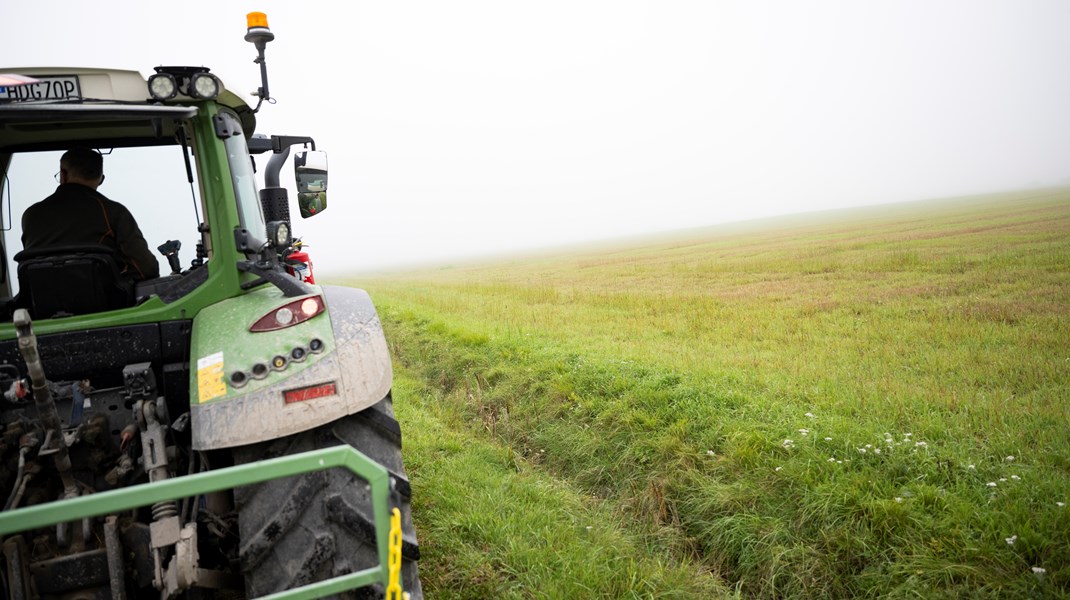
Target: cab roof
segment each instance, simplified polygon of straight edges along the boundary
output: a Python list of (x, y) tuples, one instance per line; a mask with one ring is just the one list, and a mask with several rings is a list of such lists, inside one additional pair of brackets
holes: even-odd
[[(77, 81), (78, 93), (71, 97), (38, 99), (24, 97), (30, 94), (0, 85), (0, 152), (59, 149), (69, 147), (72, 142), (95, 147), (117, 147), (147, 145), (165, 145), (174, 143), (177, 130), (182, 121), (194, 117), (203, 101), (181, 96), (163, 103), (150, 100), (146, 80), (138, 71), (94, 68), (24, 67), (20, 68), (0, 68), (0, 73), (17, 75), (42, 80)], [(215, 101), (230, 108), (239, 116), (246, 136), (251, 136), (255, 129), (255, 115), (246, 102), (231, 92), (225, 89)], [(25, 96), (20, 99), (7, 99), (18, 95)]]

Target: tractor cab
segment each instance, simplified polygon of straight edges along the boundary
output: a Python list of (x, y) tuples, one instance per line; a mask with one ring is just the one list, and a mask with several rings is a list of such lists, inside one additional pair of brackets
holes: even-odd
[[(97, 69), (46, 69), (6, 68), (34, 82), (0, 89), (0, 169), (3, 173), (3, 257), (0, 293), (8, 313), (15, 308), (27, 308), (36, 320), (68, 317), (138, 306), (156, 314), (193, 293), (207, 280), (219, 242), (210, 230), (211, 194), (231, 196), (229, 186), (241, 206), (234, 206), (234, 222), (263, 239), (265, 226), (254, 183), (252, 164), (243, 134), (242, 117), (252, 126), (251, 110), (235, 97), (231, 107), (202, 103), (166, 104), (151, 100), (147, 82), (138, 72)], [(129, 209), (154, 253), (159, 252), (161, 277), (135, 282), (120, 277), (106, 249), (73, 248), (61, 243), (54, 249), (23, 250), (21, 216), (27, 208), (54, 193), (59, 183), (60, 157), (70, 148), (86, 148), (102, 153), (105, 179), (97, 191)], [(205, 165), (196, 159), (197, 145), (205, 143), (198, 128), (198, 115), (205, 111), (217, 112), (213, 119), (234, 133), (222, 140), (232, 165)], [(219, 174), (230, 174), (229, 181), (220, 181)]]
[[(291, 251), (287, 199), (277, 182), (280, 165), (270, 164), (275, 180), (259, 192), (252, 153), (271, 152), (285, 159), (291, 143), (315, 144), (310, 138), (251, 137), (255, 124), (254, 111), (205, 67), (159, 67), (147, 80), (135, 71), (96, 69), (0, 68), (22, 82), (0, 87), (0, 161), (3, 234), (0, 240), (0, 316), (8, 323), (13, 310), (26, 307), (33, 318), (49, 320), (120, 311), (114, 318), (124, 322), (154, 322), (171, 318), (188, 318), (210, 303), (244, 292), (255, 282), (274, 281), (292, 294), (308, 292), (298, 279), (281, 277), (278, 263)], [(159, 263), (159, 277), (136, 282), (118, 272), (108, 249), (60, 244), (55, 248), (24, 251), (21, 216), (26, 209), (57, 191), (61, 155), (71, 148), (89, 148), (102, 154), (105, 178), (97, 192), (129, 209)], [(311, 216), (324, 209), (326, 169), (322, 152), (306, 152), (296, 156), (302, 213)]]

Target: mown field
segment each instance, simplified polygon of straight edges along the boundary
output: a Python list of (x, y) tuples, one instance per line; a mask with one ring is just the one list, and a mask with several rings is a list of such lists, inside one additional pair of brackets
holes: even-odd
[(402, 420), (427, 597), (702, 597), (813, 598), (1070, 597), (1070, 190), (1050, 190), (843, 211), (686, 232), (679, 235), (547, 256), (344, 280), (373, 293), (396, 360), (395, 404)]

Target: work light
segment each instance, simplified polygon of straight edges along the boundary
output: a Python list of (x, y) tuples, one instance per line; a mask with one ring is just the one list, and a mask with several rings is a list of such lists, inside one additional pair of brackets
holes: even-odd
[(284, 249), (289, 247), (292, 243), (292, 239), (289, 225), (287, 221), (272, 221), (267, 224), (268, 242), (278, 249)]
[(219, 79), (211, 73), (194, 73), (191, 77), (189, 85), (189, 96), (200, 99), (214, 99), (219, 95), (222, 86)]
[(174, 98), (177, 94), (178, 86), (174, 76), (168, 73), (158, 73), (149, 77), (148, 82), (148, 87), (150, 95), (155, 101), (162, 101)]

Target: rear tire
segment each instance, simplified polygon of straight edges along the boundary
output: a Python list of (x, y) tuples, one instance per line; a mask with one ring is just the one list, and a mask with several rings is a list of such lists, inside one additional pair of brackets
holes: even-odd
[[(240, 559), (248, 597), (265, 595), (378, 565), (370, 489), (361, 478), (345, 469), (335, 468), (235, 489), (240, 539)], [(389, 393), (382, 401), (365, 410), (311, 430), (268, 442), (235, 448), (233, 452), (236, 465), (344, 444), (354, 447), (389, 470), (396, 481), (402, 516), (402, 587), (414, 600), (423, 598), (417, 568), (419, 553), (410, 511), (410, 488), (402, 465), (400, 428), (393, 414), (391, 397)], [(371, 586), (353, 591), (349, 597), (381, 597), (386, 590)]]

